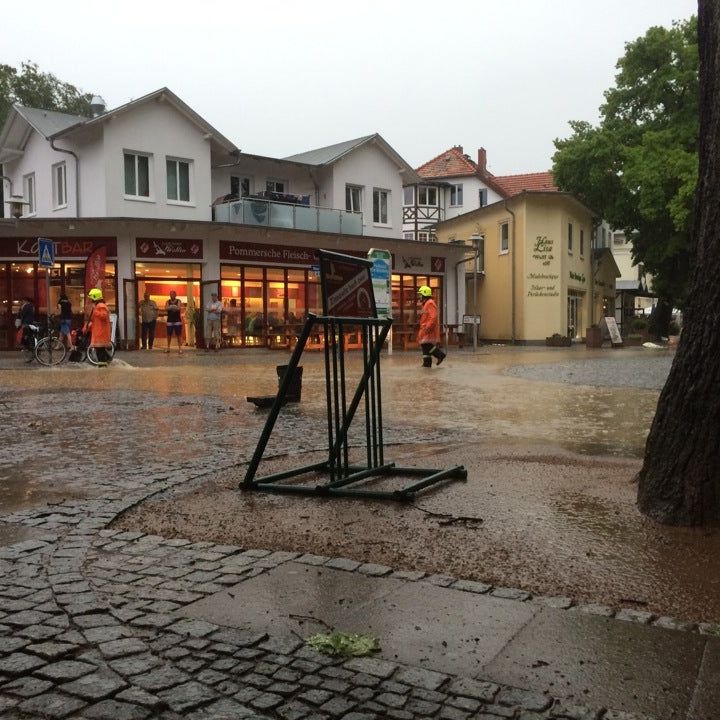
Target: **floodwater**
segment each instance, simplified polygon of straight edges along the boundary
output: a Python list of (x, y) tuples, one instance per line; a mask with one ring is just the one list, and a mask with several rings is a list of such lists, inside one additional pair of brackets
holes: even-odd
[[(694, 620), (720, 621), (720, 531), (661, 527), (645, 519), (635, 508), (636, 476), (659, 390), (600, 386), (517, 377), (517, 367), (561, 362), (569, 363), (608, 358), (608, 351), (484, 348), (478, 353), (454, 353), (441, 368), (420, 369), (417, 355), (401, 353), (383, 360), (382, 389), (387, 459), (406, 465), (443, 468), (462, 463), (470, 471), (467, 482), (453, 482), (417, 498), (414, 505), (241, 493), (236, 489), (267, 415), (245, 401), (245, 395), (274, 394), (277, 384), (274, 365), (287, 360), (285, 355), (249, 352), (202, 355), (123, 354), (126, 362), (104, 371), (89, 367), (3, 372), (2, 385), (19, 409), (11, 418), (21, 425), (51, 402), (44, 421), (49, 428), (35, 459), (47, 482), (55, 467), (56, 481), (73, 476), (66, 458), (55, 466), (43, 451), (58, 459), (63, 437), (78, 443), (102, 429), (106, 431), (87, 453), (92, 467), (138, 468), (150, 457), (156, 462), (170, 449), (174, 459), (196, 462), (199, 470), (226, 467), (180, 492), (145, 503), (118, 521), (122, 527), (190, 538), (335, 555), (475, 579), (552, 595), (569, 595), (580, 600), (634, 607)], [(262, 473), (309, 463), (326, 444), (324, 373), (320, 354), (304, 356), (303, 401), (283, 410), (267, 451), (279, 459), (260, 468)], [(0, 473), (28, 487), (30, 482), (11, 459), (0, 456)], [(642, 362), (643, 352), (613, 351), (619, 372), (625, 359)], [(351, 355), (346, 372), (351, 380), (359, 374), (359, 358)], [(14, 501), (2, 495), (3, 512), (12, 510)], [(65, 484), (74, 494), (82, 484), (69, 480)], [(88, 495), (98, 490), (89, 482)]]

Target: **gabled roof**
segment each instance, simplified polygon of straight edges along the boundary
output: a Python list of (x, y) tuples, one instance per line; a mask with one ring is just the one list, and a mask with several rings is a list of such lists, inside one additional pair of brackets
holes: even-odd
[(504, 188), (497, 183), (495, 176), (470, 158), (463, 150), (462, 146), (455, 146), (440, 154), (417, 169), (417, 174), (425, 180), (437, 180), (460, 177), (476, 177), (483, 183), (503, 197), (509, 196)]
[(549, 172), (539, 172), (514, 175), (500, 176), (493, 176), (494, 181), (503, 188), (508, 196), (513, 196), (524, 191), (531, 191), (535, 190), (546, 191), (559, 191), (559, 189), (554, 183), (553, 173)]
[(207, 133), (223, 149), (231, 153), (239, 152), (238, 148), (175, 94), (166, 87), (164, 87), (92, 118), (83, 118), (81, 122), (57, 132), (51, 137), (57, 137), (69, 134), (81, 128), (89, 127), (100, 124), (115, 116), (151, 101), (167, 101), (188, 119)]
[(286, 161), (305, 164), (319, 167), (332, 165), (347, 155), (368, 144), (374, 144), (390, 158), (398, 167), (403, 174), (403, 183), (407, 184), (421, 181), (414, 170), (377, 132), (373, 134), (282, 158)]
[(88, 127), (98, 125), (121, 113), (126, 112), (142, 104), (152, 101), (167, 102), (194, 124), (210, 136), (211, 140), (223, 150), (233, 154), (238, 153), (239, 149), (199, 115), (168, 88), (162, 88), (149, 94), (94, 117), (86, 117), (35, 108), (14, 105), (0, 133), (0, 160), (17, 155), (26, 143), (30, 133), (28, 126), (48, 140), (69, 135)]
[(593, 257), (599, 264), (602, 260), (611, 263), (611, 269), (616, 279), (622, 276), (622, 274), (610, 248), (595, 248), (593, 251)]
[(417, 174), (426, 179), (436, 179), (453, 177), (472, 176), (479, 174), (477, 164), (464, 154), (462, 148), (458, 146), (454, 146), (417, 168)]
[(27, 107), (16, 104), (13, 107), (19, 115), (23, 117), (38, 133), (47, 138), (70, 127), (86, 121), (90, 118), (87, 117), (36, 108)]
[(375, 137), (377, 135), (370, 135), (355, 139), (342, 142), (297, 154), (283, 158), (285, 160), (318, 166), (331, 164), (335, 162), (345, 155), (363, 145)]

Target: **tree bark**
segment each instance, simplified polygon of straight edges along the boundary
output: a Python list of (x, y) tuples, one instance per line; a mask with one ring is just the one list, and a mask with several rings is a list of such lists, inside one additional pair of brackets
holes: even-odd
[(658, 521), (669, 524), (696, 525), (712, 523), (720, 519), (720, 3), (716, 0), (699, 0), (700, 105), (699, 176), (693, 227), (693, 267), (681, 341), (666, 384), (662, 392), (646, 446), (643, 467), (639, 474), (638, 503), (640, 510)]

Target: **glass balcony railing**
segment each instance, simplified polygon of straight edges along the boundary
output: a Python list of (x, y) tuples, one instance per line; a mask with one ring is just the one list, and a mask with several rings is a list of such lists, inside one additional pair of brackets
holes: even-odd
[(220, 204), (214, 207), (214, 221), (221, 222), (326, 232), (355, 235), (363, 235), (363, 226), (362, 213), (349, 212), (341, 210), (279, 202), (253, 198), (243, 198), (238, 200)]

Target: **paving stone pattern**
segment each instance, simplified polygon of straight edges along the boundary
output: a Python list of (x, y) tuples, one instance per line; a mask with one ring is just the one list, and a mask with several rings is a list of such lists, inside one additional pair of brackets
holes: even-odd
[[(379, 658), (333, 659), (311, 650), (298, 637), (273, 637), (180, 617), (178, 609), (290, 561), (320, 565), (371, 576), (391, 576), (406, 582), (430, 582), (468, 592), (493, 594), (520, 602), (544, 602), (554, 607), (571, 607), (568, 598), (532, 598), (523, 591), (400, 570), (343, 559), (229, 546), (105, 529), (118, 514), (151, 495), (195, 480), (199, 471), (228, 467), (228, 448), (188, 440), (189, 456), (170, 463), (141, 463), (143, 434), (129, 426), (124, 462), (112, 453), (94, 455), (84, 480), (93, 497), (23, 510), (1, 517), (0, 521), (38, 529), (35, 538), (0, 548), (0, 718), (11, 720), (42, 718), (174, 719), (179, 718), (268, 718), (288, 720), (351, 720), (437, 718), (452, 720), (510, 718), (579, 720), (621, 717), (604, 709), (569, 706), (548, 695), (402, 665)], [(35, 441), (38, 473), (53, 473), (53, 459), (68, 451), (54, 438)], [(8, 413), (10, 427), (27, 422), (33, 398), (19, 398)], [(650, 618), (642, 613), (623, 613), (624, 620), (673, 627), (673, 618)], [(113, 412), (123, 419), (123, 401), (133, 407), (132, 393), (114, 393), (120, 403)], [(183, 412), (183, 401), (169, 399), (162, 412)], [(605, 614), (602, 607), (586, 606), (575, 610)], [(245, 459), (239, 448), (233, 462)]]

